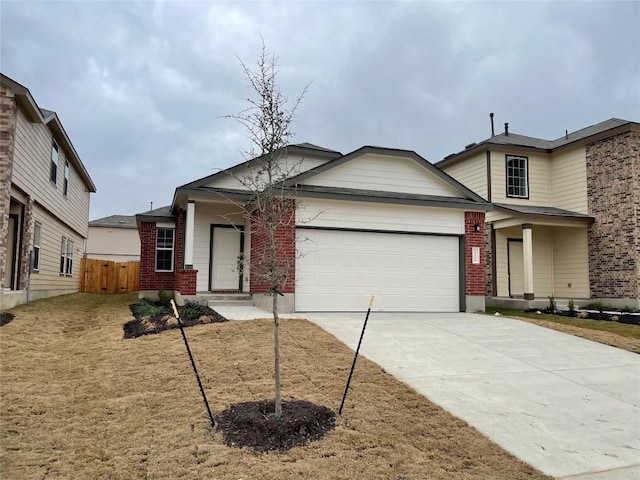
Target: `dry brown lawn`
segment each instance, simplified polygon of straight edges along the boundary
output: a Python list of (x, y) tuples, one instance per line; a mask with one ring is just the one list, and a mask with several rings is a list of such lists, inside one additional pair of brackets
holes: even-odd
[[(320, 441), (285, 452), (258, 454), (250, 450), (225, 447), (219, 432), (211, 432), (203, 404), (178, 330), (123, 341), (122, 324), (131, 318), (127, 306), (135, 297), (76, 294), (33, 303), (13, 309), (16, 319), (0, 329), (1, 374), (0, 435), (0, 478), (15, 479), (67, 478), (72, 479), (433, 479), (537, 479), (549, 478), (511, 456), (471, 427), (418, 395), (368, 360), (360, 358), (345, 410), (335, 429)], [(236, 402), (272, 397), (272, 324), (268, 321), (218, 323), (192, 327), (186, 330), (212, 408), (216, 414)], [(352, 358), (352, 351), (310, 322), (289, 319), (282, 324), (283, 390), (286, 398), (305, 399), (337, 410)]]

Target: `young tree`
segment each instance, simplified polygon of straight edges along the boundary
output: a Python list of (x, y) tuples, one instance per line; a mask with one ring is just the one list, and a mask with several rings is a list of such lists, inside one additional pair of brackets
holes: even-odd
[(285, 180), (299, 172), (300, 162), (287, 159), (286, 148), (293, 136), (292, 125), (296, 111), (308, 87), (291, 103), (281, 92), (277, 83), (278, 58), (272, 53), (267, 52), (264, 43), (254, 71), (240, 60), (253, 97), (245, 99), (250, 105), (238, 114), (229, 116), (245, 126), (250, 147), (242, 152), (247, 162), (247, 173), (234, 177), (253, 194), (251, 201), (240, 206), (244, 214), (251, 222), (252, 239), (261, 238), (260, 245), (252, 244), (252, 258), (243, 260), (251, 270), (252, 280), (267, 286), (268, 293), (271, 297), (274, 329), (275, 419), (283, 417), (280, 385), (280, 355), (278, 298), (294, 267), (287, 259), (277, 255), (282, 242), (277, 233), (286, 230), (295, 230), (296, 204), (293, 191), (285, 187)]

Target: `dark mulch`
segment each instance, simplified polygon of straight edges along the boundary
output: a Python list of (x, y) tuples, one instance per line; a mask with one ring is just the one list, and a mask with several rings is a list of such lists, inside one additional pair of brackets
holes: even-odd
[[(177, 321), (172, 315), (165, 313), (139, 318), (135, 318), (123, 325), (125, 339), (136, 338), (145, 335), (156, 334), (166, 330), (179, 328)], [(213, 323), (226, 322), (228, 320), (207, 306), (207, 313), (198, 317), (181, 317), (181, 321), (184, 327)]]
[(273, 450), (287, 450), (293, 447), (303, 445), (321, 438), (335, 427), (335, 413), (328, 408), (302, 400), (282, 401), (283, 417), (279, 420), (274, 419), (274, 400), (263, 400), (235, 404), (217, 416), (218, 429), (222, 431), (225, 444), (234, 447), (250, 447), (259, 452), (265, 452)]
[(15, 317), (15, 315), (9, 312), (0, 312), (0, 326), (5, 326), (3, 325), (7, 324), (12, 321)]

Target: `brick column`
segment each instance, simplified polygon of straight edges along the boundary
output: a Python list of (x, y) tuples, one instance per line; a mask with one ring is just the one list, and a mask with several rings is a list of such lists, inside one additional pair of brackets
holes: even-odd
[(7, 253), (5, 248), (8, 230), (8, 217), (10, 208), (11, 186), (14, 146), (15, 130), (17, 111), (17, 106), (12, 92), (4, 86), (0, 86), (0, 294), (3, 293), (4, 286), (5, 268), (7, 257)]
[[(485, 280), (485, 212), (465, 212), (465, 248), (464, 246), (466, 311), (476, 311), (480, 310), (484, 311), (485, 305), (485, 291), (486, 287)], [(474, 250), (476, 255), (477, 263), (474, 263)]]

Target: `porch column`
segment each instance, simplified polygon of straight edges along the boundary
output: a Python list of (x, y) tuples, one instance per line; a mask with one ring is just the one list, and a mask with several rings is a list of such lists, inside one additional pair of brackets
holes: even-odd
[(195, 214), (195, 201), (189, 201), (187, 205), (186, 218), (185, 235), (184, 258), (185, 269), (193, 269), (194, 245), (194, 236)]
[(534, 300), (533, 268), (533, 258), (532, 235), (532, 224), (522, 224), (522, 228), (524, 269), (524, 300)]

